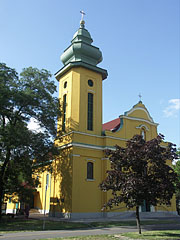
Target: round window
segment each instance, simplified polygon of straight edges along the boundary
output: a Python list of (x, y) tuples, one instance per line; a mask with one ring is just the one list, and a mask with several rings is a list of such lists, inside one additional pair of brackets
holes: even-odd
[(93, 81), (92, 80), (88, 80), (88, 84), (91, 88), (93, 85)]
[(64, 84), (64, 88), (68, 87), (67, 86), (67, 80)]

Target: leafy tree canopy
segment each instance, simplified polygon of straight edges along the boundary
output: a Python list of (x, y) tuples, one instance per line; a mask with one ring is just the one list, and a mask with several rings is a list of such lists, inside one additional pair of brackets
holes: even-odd
[[(3, 63), (0, 63), (0, 204), (2, 204), (4, 195), (12, 193), (21, 194), (25, 188), (22, 183), (28, 183), (28, 186), (35, 186), (36, 182), (32, 177), (32, 175), (37, 168), (42, 169), (50, 163), (54, 155), (58, 153), (58, 149), (54, 146), (54, 142), (57, 132), (56, 130), (57, 118), (60, 114), (60, 108), (58, 99), (52, 95), (56, 92), (56, 87), (53, 80), (52, 82), (50, 72), (44, 69), (40, 70), (31, 67), (23, 69), (19, 77), (15, 70), (7, 66)], [(28, 128), (28, 124), (32, 119), (38, 122), (41, 129), (39, 132)]]
[(178, 148), (177, 151), (178, 160), (176, 162), (174, 166), (174, 169), (177, 174), (178, 178), (178, 182), (179, 183), (175, 184), (176, 190), (176, 194), (177, 204), (179, 215), (180, 213), (180, 148)]
[(106, 154), (111, 163), (111, 169), (107, 171), (107, 177), (100, 185), (100, 189), (104, 191), (112, 190), (112, 196), (104, 206), (105, 208), (109, 207), (118, 206), (119, 203), (124, 202), (127, 208), (131, 208), (136, 207), (136, 212), (137, 220), (139, 217), (139, 207), (145, 200), (149, 205), (166, 204), (170, 204), (170, 201), (175, 191), (174, 183), (177, 181), (177, 177), (171, 166), (167, 164), (167, 160), (173, 161), (176, 157), (176, 150), (173, 144), (169, 143), (165, 148), (162, 144), (163, 136), (160, 135), (153, 139), (146, 142), (141, 135), (136, 135), (127, 142), (127, 147), (123, 148), (117, 145), (115, 151), (107, 149)]

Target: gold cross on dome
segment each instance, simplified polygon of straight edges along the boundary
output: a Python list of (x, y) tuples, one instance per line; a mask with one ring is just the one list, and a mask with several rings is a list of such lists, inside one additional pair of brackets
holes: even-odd
[(85, 12), (83, 10), (79, 12), (82, 14), (81, 19), (82, 22), (85, 14)]

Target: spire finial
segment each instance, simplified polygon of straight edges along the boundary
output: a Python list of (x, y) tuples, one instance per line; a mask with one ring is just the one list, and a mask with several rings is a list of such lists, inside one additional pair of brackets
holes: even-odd
[(82, 9), (80, 12), (81, 14), (81, 18), (80, 25), (83, 29), (84, 27), (84, 23), (85, 25), (84, 17), (85, 13)]
[(142, 100), (142, 96), (140, 92), (138, 96), (139, 98), (139, 103), (142, 103), (141, 98)]

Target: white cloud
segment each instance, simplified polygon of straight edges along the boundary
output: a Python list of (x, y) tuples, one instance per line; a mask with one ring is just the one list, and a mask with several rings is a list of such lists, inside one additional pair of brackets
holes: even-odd
[(180, 111), (180, 99), (170, 99), (168, 102), (169, 104), (163, 112), (164, 112), (166, 118), (167, 117), (173, 117), (173, 116), (177, 117), (177, 115)]
[(38, 121), (33, 118), (31, 118), (29, 124), (28, 123), (28, 127), (30, 130), (39, 131), (37, 132), (41, 131), (41, 128), (39, 124), (38, 125)]

